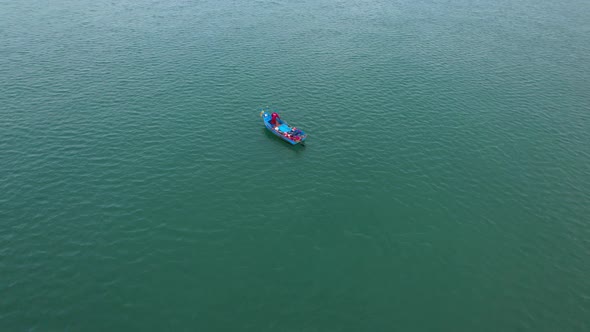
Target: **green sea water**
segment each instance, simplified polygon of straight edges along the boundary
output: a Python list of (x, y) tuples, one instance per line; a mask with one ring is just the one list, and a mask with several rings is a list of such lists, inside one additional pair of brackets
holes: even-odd
[[(590, 331), (590, 1), (506, 0), (352, 0), (252, 1), (174, 0), (168, 1), (0, 0), (0, 331)], [(292, 147), (266, 131), (256, 109), (267, 106), (278, 109), (283, 119), (309, 133), (306, 147)]]

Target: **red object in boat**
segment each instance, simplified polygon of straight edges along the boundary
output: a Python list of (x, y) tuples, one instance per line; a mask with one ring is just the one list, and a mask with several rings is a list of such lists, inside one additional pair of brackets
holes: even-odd
[(275, 112), (274, 111), (271, 115), (271, 118), (270, 123), (273, 125), (278, 125), (279, 123), (278, 124), (279, 115)]

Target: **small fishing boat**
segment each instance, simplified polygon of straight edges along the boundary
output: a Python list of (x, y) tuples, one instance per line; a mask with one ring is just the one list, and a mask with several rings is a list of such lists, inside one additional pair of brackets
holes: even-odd
[(300, 129), (288, 125), (287, 122), (281, 119), (275, 111), (271, 113), (268, 109), (264, 109), (260, 111), (260, 116), (262, 117), (265, 127), (271, 132), (277, 136), (293, 145), (298, 145), (296, 144), (304, 145), (304, 142), (307, 137), (306, 133)]

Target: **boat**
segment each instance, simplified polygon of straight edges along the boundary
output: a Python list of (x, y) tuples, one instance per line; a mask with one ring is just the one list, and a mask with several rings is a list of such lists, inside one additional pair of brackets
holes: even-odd
[(278, 125), (271, 124), (272, 114), (277, 112), (270, 112), (269, 109), (261, 109), (260, 115), (262, 118), (265, 126), (270, 132), (279, 137), (285, 141), (293, 145), (297, 145), (298, 144), (303, 146), (306, 139), (307, 135), (304, 131), (295, 127), (291, 127), (287, 122), (283, 120), (277, 115), (276, 120), (278, 123)]

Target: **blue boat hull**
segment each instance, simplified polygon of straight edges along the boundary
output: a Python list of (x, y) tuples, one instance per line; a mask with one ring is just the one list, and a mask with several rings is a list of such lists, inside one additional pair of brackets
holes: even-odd
[[(270, 122), (271, 118), (271, 114), (266, 111), (261, 111), (261, 116), (263, 120), (265, 127), (272, 133), (283, 140), (293, 145), (301, 144), (302, 146), (307, 137), (307, 134), (301, 130), (297, 130), (298, 132), (297, 136), (293, 136), (289, 134), (291, 132), (282, 132), (276, 129)], [(289, 126), (290, 129), (292, 129), (284, 120), (280, 120), (282, 126)]]

